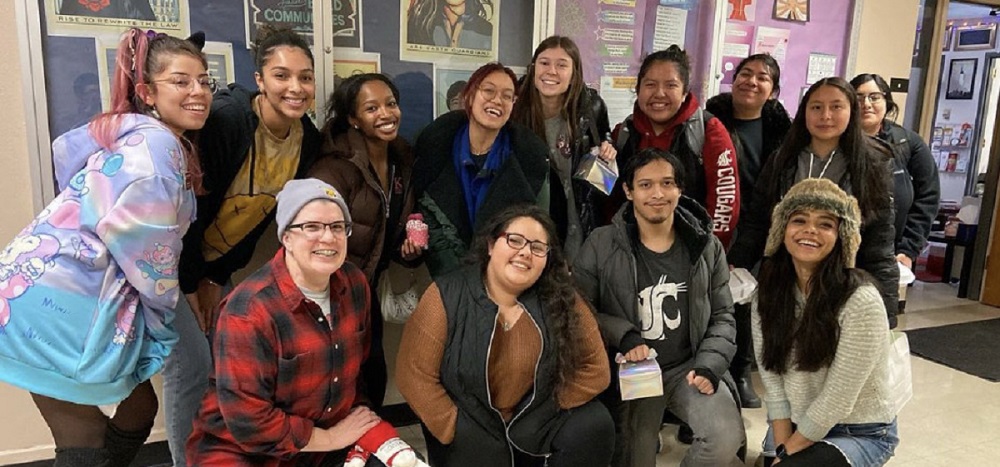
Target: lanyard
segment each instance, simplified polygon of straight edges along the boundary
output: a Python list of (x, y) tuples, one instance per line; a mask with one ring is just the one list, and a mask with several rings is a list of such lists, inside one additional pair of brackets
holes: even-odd
[[(831, 152), (831, 153), (826, 163), (823, 167), (820, 173), (816, 178), (822, 178), (826, 171), (836, 154), (836, 150)], [(810, 161), (808, 177), (806, 178), (814, 178), (812, 174), (813, 172), (813, 163), (815, 156), (810, 150)]]

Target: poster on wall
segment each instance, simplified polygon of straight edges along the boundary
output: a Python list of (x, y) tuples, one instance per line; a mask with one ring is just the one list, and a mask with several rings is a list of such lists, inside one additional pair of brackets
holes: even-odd
[(248, 49), (256, 40), (257, 31), (260, 25), (267, 24), (275, 28), (288, 28), (303, 36), (309, 44), (313, 45), (313, 0), (244, 0), (246, 19), (246, 38)]
[(768, 53), (775, 59), (779, 66), (783, 68), (785, 65), (785, 60), (789, 44), (790, 30), (781, 28), (775, 28), (762, 26), (757, 28), (754, 41), (753, 54)]
[[(642, 29), (645, 17), (645, 7), (637, 8), (635, 0), (613, 0), (598, 2), (591, 0), (561, 0), (556, 4), (556, 34), (572, 37), (586, 58), (583, 62), (584, 80), (587, 85), (598, 89), (605, 76), (635, 76), (638, 71), (642, 50)], [(672, 5), (678, 2), (665, 2)]]
[(945, 98), (953, 100), (972, 100), (975, 89), (975, 81), (978, 60), (974, 58), (966, 59), (953, 59), (950, 63)]
[(685, 36), (688, 14), (687, 10), (664, 6), (657, 6), (655, 24), (653, 38), (653, 50), (663, 50), (675, 44), (685, 49)]
[(773, 15), (774, 19), (779, 20), (808, 23), (810, 16), (810, 0), (774, 0)]
[(460, 61), (480, 63), (497, 59), (499, 24), (500, 0), (477, 0), (449, 1), (446, 6), (444, 0), (413, 0), (400, 2), (400, 60), (434, 62), (445, 61), (449, 63)]
[(233, 58), (233, 44), (226, 42), (220, 42), (206, 41), (203, 51), (206, 57), (208, 64), (208, 71), (211, 77), (216, 79), (220, 88), (232, 83), (236, 82)]
[(463, 103), (461, 100), (460, 95), (473, 71), (475, 71), (475, 67), (470, 65), (465, 67), (447, 67), (434, 65), (434, 116), (436, 117), (453, 110), (457, 110), (463, 108)]
[(45, 16), (47, 20), (48, 34), (55, 36), (81, 36), (94, 37), (111, 33), (118, 34), (128, 27), (151, 29), (174, 36), (185, 37), (189, 34), (188, 7), (188, 0), (45, 0)]
[(837, 57), (834, 55), (818, 53), (809, 53), (806, 84), (812, 84), (824, 78), (837, 75)]
[(334, 47), (347, 48), (362, 48), (361, 15), (361, 10), (357, 4), (358, 0), (332, 0), (332, 34)]
[(727, 19), (731, 21), (735, 21), (756, 22), (756, 0), (727, 0), (728, 4), (728, 14)]
[(635, 91), (638, 79), (634, 76), (602, 76), (600, 83), (600, 94), (606, 105), (608, 110), (609, 122), (621, 122), (632, 113), (636, 96)]
[(334, 83), (334, 89), (337, 89), (343, 80), (350, 76), (368, 73), (379, 73), (381, 70), (381, 55), (378, 53), (363, 52), (352, 48), (335, 48), (333, 53), (334, 59), (333, 63)]
[(727, 85), (731, 85), (734, 79), (735, 69), (739, 62), (750, 55), (751, 46), (753, 45), (754, 29), (753, 25), (737, 22), (727, 22), (722, 54), (722, 65), (721, 69), (723, 73), (721, 84)]

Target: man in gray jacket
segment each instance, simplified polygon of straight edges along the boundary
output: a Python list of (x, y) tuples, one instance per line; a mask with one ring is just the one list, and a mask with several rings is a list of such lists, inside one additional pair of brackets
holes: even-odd
[(611, 358), (619, 352), (630, 362), (649, 358), (653, 349), (662, 372), (664, 396), (622, 401), (615, 381), (603, 398), (616, 421), (615, 467), (654, 467), (662, 415), (666, 407), (694, 430), (694, 441), (681, 466), (710, 466), (743, 465), (737, 456), (745, 442), (745, 433), (728, 368), (735, 351), (735, 327), (732, 302), (728, 286), (729, 272), (722, 243), (712, 235), (710, 216), (697, 202), (681, 195), (685, 173), (678, 159), (668, 152), (651, 148), (634, 155), (623, 168), (624, 190), (629, 201), (617, 212), (611, 225), (596, 229), (586, 241), (575, 263), (574, 278), (585, 297), (596, 307), (598, 324)]

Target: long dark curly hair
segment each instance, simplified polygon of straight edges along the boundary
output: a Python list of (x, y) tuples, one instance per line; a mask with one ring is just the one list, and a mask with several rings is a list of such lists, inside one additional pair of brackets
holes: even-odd
[(566, 384), (580, 359), (575, 337), (580, 331), (579, 320), (575, 310), (577, 295), (569, 270), (569, 264), (561, 248), (555, 224), (547, 212), (538, 206), (529, 204), (521, 204), (508, 207), (494, 215), (479, 231), (470, 250), (469, 260), (480, 266), (481, 273), (485, 282), (486, 270), (490, 260), (489, 253), (490, 246), (501, 237), (511, 223), (520, 218), (529, 218), (539, 223), (545, 231), (550, 248), (545, 266), (538, 280), (531, 288), (536, 288), (544, 309), (544, 314), (549, 334), (557, 352), (557, 390)]

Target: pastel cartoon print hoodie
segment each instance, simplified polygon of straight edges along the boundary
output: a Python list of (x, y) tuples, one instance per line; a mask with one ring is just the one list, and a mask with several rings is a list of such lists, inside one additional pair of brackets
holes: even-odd
[(60, 193), (0, 254), (0, 380), (44, 396), (86, 405), (114, 404), (122, 400), (139, 384), (158, 372), (178, 338), (172, 324), (174, 307), (179, 297), (177, 266), (183, 236), (195, 215), (195, 196), (185, 183), (186, 164), (179, 139), (159, 121), (142, 115), (123, 115), (113, 151), (104, 150), (91, 136), (86, 125), (63, 134), (53, 144), (53, 157)]

